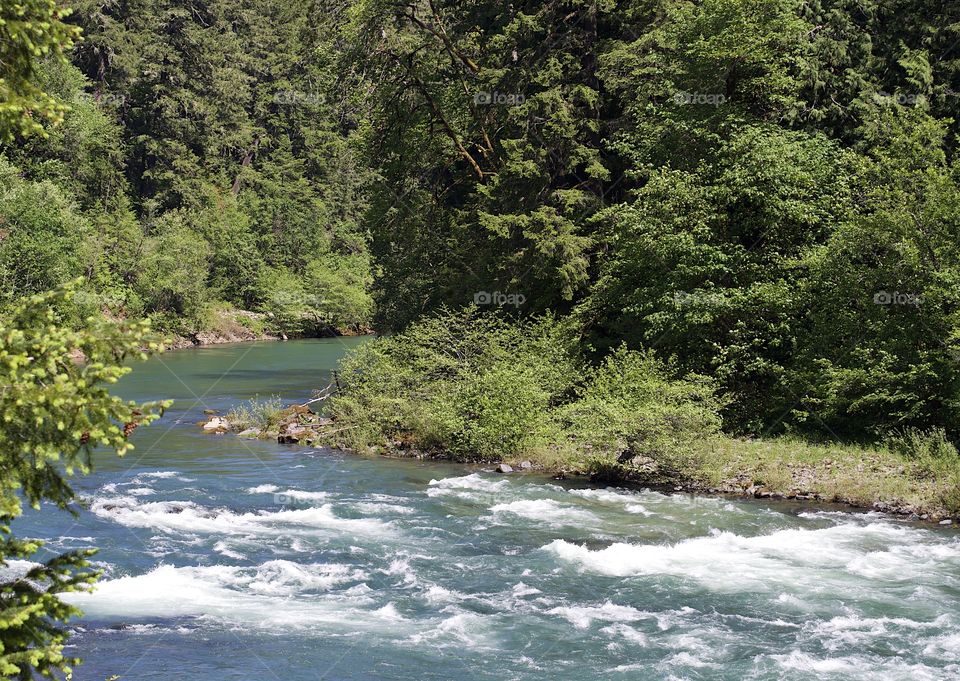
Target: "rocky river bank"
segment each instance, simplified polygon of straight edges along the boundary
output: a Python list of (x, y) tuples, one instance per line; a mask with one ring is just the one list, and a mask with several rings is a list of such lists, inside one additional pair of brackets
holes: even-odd
[[(530, 461), (473, 461), (480, 466), (493, 466), (495, 471), (502, 474), (533, 472), (550, 475), (557, 479), (581, 478), (594, 484), (639, 489), (646, 488), (672, 492), (734, 497), (808, 502), (846, 506), (852, 509), (871, 510), (911, 520), (950, 525), (960, 519), (952, 517), (948, 510), (934, 503), (918, 504), (895, 498), (864, 500), (831, 490), (827, 482), (839, 466), (851, 466), (850, 462), (840, 462), (825, 458), (817, 462), (797, 461), (784, 464), (782, 478), (775, 483), (746, 468), (721, 478), (663, 471), (656, 460), (639, 458), (628, 466), (606, 466), (599, 469)], [(338, 428), (335, 421), (319, 412), (319, 407), (333, 392), (332, 385), (306, 403), (290, 406), (278, 411), (267, 425), (255, 425), (231, 420), (230, 415), (208, 414), (208, 419), (199, 425), (209, 434), (235, 433), (238, 437), (275, 440), (280, 444), (343, 448), (337, 436), (345, 428)], [(453, 458), (442, 452), (429, 452), (413, 448), (401, 440), (394, 440), (369, 450), (366, 454), (400, 459), (447, 460)], [(879, 458), (852, 464), (854, 472), (863, 475), (906, 476), (905, 467), (886, 464)]]

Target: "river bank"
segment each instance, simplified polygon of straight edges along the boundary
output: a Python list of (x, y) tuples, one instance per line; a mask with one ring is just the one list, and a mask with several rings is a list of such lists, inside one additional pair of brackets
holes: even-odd
[(214, 345), (260, 341), (287, 340), (291, 337), (295, 338), (308, 337), (316, 338), (339, 337), (350, 337), (370, 334), (371, 329), (327, 326), (317, 333), (305, 335), (292, 335), (270, 328), (270, 318), (267, 314), (245, 310), (225, 309), (218, 310), (211, 315), (202, 329), (195, 332), (167, 335), (164, 345), (166, 349), (173, 350)]
[[(912, 459), (882, 447), (871, 448), (850, 444), (811, 443), (796, 438), (748, 439), (720, 436), (703, 441), (689, 456), (672, 460), (670, 470), (652, 458), (638, 458), (625, 465), (598, 465), (588, 449), (530, 452), (518, 459), (471, 459), (469, 463), (490, 467), (504, 474), (521, 473), (529, 470), (548, 474), (558, 479), (581, 478), (595, 484), (749, 498), (806, 501), (844, 505), (854, 509), (873, 510), (914, 520), (949, 525), (960, 520), (960, 465), (937, 469), (934, 462)], [(363, 455), (404, 459), (464, 462), (446, 451), (419, 449), (402, 440), (387, 441), (358, 452), (343, 435), (350, 429), (313, 410), (310, 404), (295, 405), (282, 409), (278, 405), (254, 404), (223, 416), (213, 415), (202, 425), (208, 433), (238, 432), (241, 437), (275, 440), (286, 445), (327, 446)]]

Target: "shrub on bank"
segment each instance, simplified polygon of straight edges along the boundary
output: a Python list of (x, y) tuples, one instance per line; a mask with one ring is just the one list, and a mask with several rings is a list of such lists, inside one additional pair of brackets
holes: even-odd
[(960, 454), (943, 429), (933, 428), (926, 431), (914, 428), (906, 428), (890, 434), (886, 440), (887, 448), (912, 463), (914, 477), (920, 480), (937, 481), (943, 483), (939, 488), (938, 496), (941, 504), (953, 512), (960, 511)]
[(641, 457), (669, 465), (679, 456), (693, 452), (692, 443), (718, 431), (718, 404), (711, 381), (702, 377), (672, 378), (669, 368), (651, 354), (618, 349), (598, 366), (591, 366), (579, 351), (573, 327), (548, 316), (526, 321), (507, 321), (490, 314), (480, 314), (475, 308), (459, 312), (444, 312), (416, 323), (400, 334), (375, 340), (351, 352), (342, 362), (342, 392), (330, 405), (345, 445), (358, 449), (384, 445), (421, 449), (465, 460), (500, 460), (566, 458), (590, 459), (594, 465), (622, 463)]

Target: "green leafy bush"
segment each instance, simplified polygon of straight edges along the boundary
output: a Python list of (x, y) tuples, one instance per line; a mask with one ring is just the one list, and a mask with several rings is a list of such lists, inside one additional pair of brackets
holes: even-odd
[(24, 297), (51, 289), (80, 275), (86, 263), (85, 254), (91, 229), (88, 220), (80, 214), (68, 195), (50, 181), (32, 182), (23, 179), (18, 169), (0, 155), (0, 303), (9, 304)]
[(945, 431), (939, 428), (934, 428), (926, 431), (915, 428), (905, 428), (901, 430), (892, 432), (886, 439), (886, 444), (889, 449), (907, 458), (918, 460), (945, 459), (955, 459), (960, 458), (956, 446), (949, 440)]
[(189, 321), (195, 321), (201, 313), (208, 296), (207, 287), (208, 266), (211, 253), (209, 243), (186, 223), (183, 216), (175, 213), (168, 213), (159, 220), (156, 229), (156, 236), (147, 240), (145, 252), (137, 279), (137, 289), (145, 302), (148, 312), (175, 319), (184, 318)]
[(563, 414), (567, 429), (579, 441), (588, 443), (599, 450), (600, 455), (618, 453), (621, 462), (640, 457), (653, 459), (672, 469), (681, 468), (693, 453), (695, 444), (716, 433), (721, 425), (718, 413), (722, 403), (714, 396), (714, 383), (703, 377), (691, 376), (683, 380), (670, 380), (666, 367), (655, 358), (652, 352), (639, 353), (621, 347), (612, 353), (597, 367), (590, 370), (586, 381), (578, 390), (577, 399), (564, 407)]
[(947, 433), (943, 429), (937, 428), (926, 430), (908, 427), (891, 433), (886, 439), (887, 448), (909, 460), (912, 464), (916, 476), (921, 479), (938, 482), (939, 500), (948, 511), (954, 513), (960, 511), (960, 455), (954, 443), (949, 440)]
[(348, 355), (342, 363), (344, 390), (331, 403), (331, 413), (343, 429), (345, 443), (357, 448), (394, 442), (442, 452), (463, 459), (491, 460), (586, 455), (587, 451), (610, 462), (625, 462), (642, 453), (666, 465), (700, 438), (715, 434), (719, 426), (718, 407), (711, 382), (702, 378), (672, 380), (669, 368), (650, 355), (619, 349), (598, 366), (590, 366), (579, 352), (572, 326), (548, 316), (522, 322), (510, 322), (469, 309), (459, 312), (444, 312), (421, 320), (404, 332), (366, 344)]

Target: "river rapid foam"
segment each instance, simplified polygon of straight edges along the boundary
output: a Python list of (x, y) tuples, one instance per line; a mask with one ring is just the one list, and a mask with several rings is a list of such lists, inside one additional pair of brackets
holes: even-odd
[(445, 475), (367, 491), (310, 488), (286, 482), (206, 489), (202, 472), (160, 471), (135, 474), (100, 486), (88, 500), (97, 523), (136, 535), (154, 564), (135, 570), (111, 563), (110, 576), (91, 594), (72, 594), (70, 601), (86, 610), (84, 637), (104, 631), (138, 637), (215, 635), (227, 631), (250, 641), (274, 636), (301, 643), (344, 639), (388, 650), (401, 661), (456, 654), (468, 667), (490, 658), (501, 674), (517, 678), (583, 678), (582, 671), (619, 678), (712, 678), (935, 679), (960, 677), (960, 637), (955, 633), (960, 601), (960, 542), (955, 535), (868, 514), (835, 513), (656, 492), (564, 487), (550, 482), (478, 472)]

